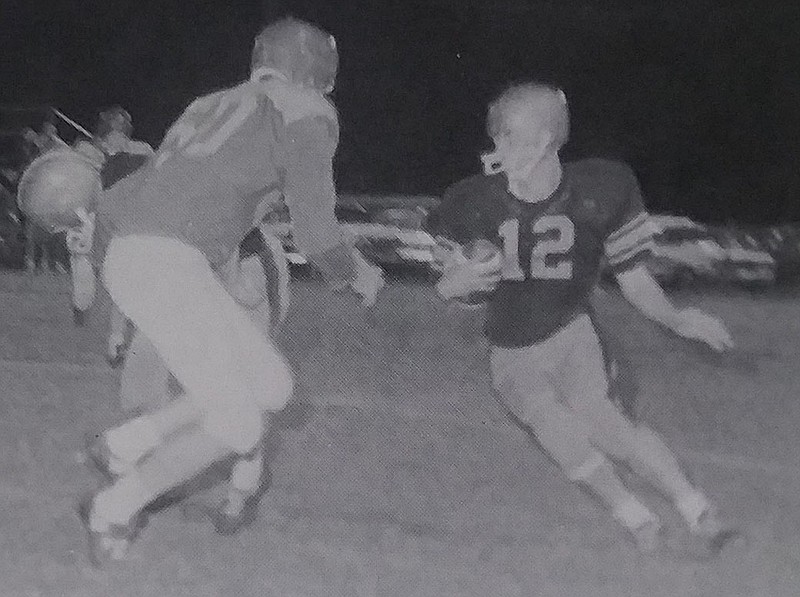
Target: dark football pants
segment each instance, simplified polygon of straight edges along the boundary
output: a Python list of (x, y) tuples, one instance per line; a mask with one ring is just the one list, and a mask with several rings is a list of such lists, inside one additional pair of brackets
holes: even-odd
[(634, 441), (634, 424), (609, 397), (609, 381), (605, 357), (597, 334), (588, 315), (582, 315), (545, 341), (532, 346), (521, 348), (493, 347), (491, 351), (491, 369), (494, 386), (499, 393), (501, 402), (519, 421), (530, 428), (542, 446), (570, 477), (598, 452), (616, 458), (627, 460), (632, 456)]

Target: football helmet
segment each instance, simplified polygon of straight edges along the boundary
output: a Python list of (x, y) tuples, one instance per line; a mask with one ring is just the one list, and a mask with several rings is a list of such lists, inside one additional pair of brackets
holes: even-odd
[(494, 143), (494, 149), (481, 155), (485, 173), (490, 175), (505, 172), (510, 180), (524, 179), (545, 155), (557, 151), (566, 143), (569, 132), (569, 113), (565, 95), (560, 89), (540, 83), (529, 83), (510, 87), (489, 105), (487, 120), (487, 133)]
[(48, 152), (34, 160), (25, 170), (18, 186), (18, 205), (23, 213), (44, 228), (53, 231), (63, 230), (81, 225), (82, 221), (78, 214), (80, 209), (92, 213), (101, 193), (101, 184), (100, 175), (92, 162), (77, 152), (70, 149), (61, 149)]
[(293, 18), (285, 18), (267, 26), (256, 36), (252, 55), (251, 70), (254, 74), (263, 73), (277, 73), (292, 83), (305, 87), (309, 87), (328, 95), (333, 90), (338, 69), (338, 54), (335, 40), (333, 36), (310, 24)]

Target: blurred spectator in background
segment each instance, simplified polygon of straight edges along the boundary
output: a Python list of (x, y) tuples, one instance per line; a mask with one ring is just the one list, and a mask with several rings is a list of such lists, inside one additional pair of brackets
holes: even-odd
[[(92, 160), (105, 175), (105, 170), (112, 170), (118, 175), (117, 180), (121, 178), (154, 154), (153, 148), (145, 142), (132, 139), (133, 128), (131, 116), (126, 110), (119, 106), (113, 106), (100, 112), (93, 139), (82, 138), (74, 144), (74, 149)], [(108, 185), (104, 179), (104, 187), (110, 186), (115, 180)], [(123, 175), (117, 174), (119, 170), (125, 171)], [(118, 165), (123, 162), (122, 166)]]

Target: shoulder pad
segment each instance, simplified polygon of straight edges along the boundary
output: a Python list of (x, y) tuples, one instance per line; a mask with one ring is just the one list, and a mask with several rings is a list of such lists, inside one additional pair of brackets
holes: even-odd
[(482, 174), (476, 174), (460, 180), (452, 184), (445, 190), (444, 197), (447, 198), (465, 195), (470, 196), (474, 196), (483, 192), (490, 188), (494, 177), (488, 177)]
[(287, 125), (305, 118), (321, 117), (334, 123), (338, 121), (337, 113), (333, 105), (322, 95), (314, 90), (299, 87), (276, 78), (259, 82), (277, 110), (282, 115), (283, 121)]
[(632, 168), (627, 163), (620, 161), (603, 158), (587, 158), (566, 164), (567, 168), (572, 170), (575, 174), (582, 175), (589, 175), (609, 177), (614, 177), (619, 179), (636, 178)]

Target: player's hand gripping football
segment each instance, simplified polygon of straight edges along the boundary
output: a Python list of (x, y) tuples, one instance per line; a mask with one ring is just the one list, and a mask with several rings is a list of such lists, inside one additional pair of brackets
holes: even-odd
[(362, 302), (365, 307), (371, 307), (376, 303), (378, 294), (385, 284), (383, 273), (380, 267), (375, 266), (366, 260), (359, 250), (353, 250), (353, 257), (356, 268), (356, 277), (351, 283), (351, 289), (362, 297)]
[(487, 244), (472, 248), (469, 258), (461, 247), (452, 243), (443, 242), (439, 239), (440, 244), (436, 256), (437, 260), (441, 265), (442, 274), (436, 286), (437, 291), (441, 297), (447, 300), (454, 299), (466, 299), (470, 297), (479, 297), (493, 291), (501, 279), (502, 258), (500, 252)]
[(711, 315), (694, 308), (688, 308), (680, 311), (678, 320), (674, 329), (675, 333), (685, 338), (703, 342), (720, 353), (734, 347), (734, 341), (722, 321)]

